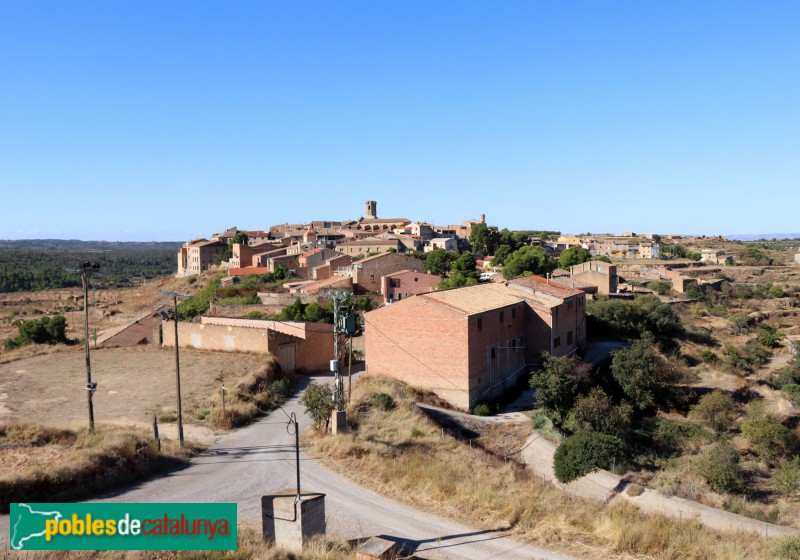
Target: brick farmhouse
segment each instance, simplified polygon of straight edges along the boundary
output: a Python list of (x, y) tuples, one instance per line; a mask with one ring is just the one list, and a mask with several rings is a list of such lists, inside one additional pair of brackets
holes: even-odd
[(536, 276), (531, 276), (503, 283), (492, 283), (422, 294), (372, 311), (365, 315), (365, 349), (367, 373), (388, 375), (420, 388), (431, 390), (455, 406), (469, 410), (484, 399), (497, 396), (515, 384), (520, 376), (541, 359), (542, 351), (558, 356), (573, 354), (586, 344), (585, 292)]

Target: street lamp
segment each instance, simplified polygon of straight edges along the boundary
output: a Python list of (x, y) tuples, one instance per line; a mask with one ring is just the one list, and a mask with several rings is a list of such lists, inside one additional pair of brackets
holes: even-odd
[(175, 348), (176, 374), (177, 404), (178, 435), (180, 444), (182, 447), (184, 443), (184, 437), (182, 419), (181, 390), (179, 353), (178, 334), (178, 320), (177, 297), (189, 297), (191, 295), (179, 292), (162, 290), (161, 293), (165, 295), (172, 296), (174, 305)]

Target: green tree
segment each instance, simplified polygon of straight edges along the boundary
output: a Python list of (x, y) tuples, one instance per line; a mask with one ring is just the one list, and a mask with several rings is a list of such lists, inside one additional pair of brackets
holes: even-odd
[(503, 244), (497, 247), (494, 254), (494, 259), (493, 263), (498, 265), (502, 265), (507, 257), (513, 252), (513, 248), (509, 245)]
[(497, 231), (491, 229), (483, 223), (477, 223), (472, 226), (469, 238), (469, 243), (474, 253), (484, 256), (493, 254), (499, 238)]
[(4, 346), (7, 349), (12, 349), (29, 344), (62, 344), (70, 342), (66, 336), (66, 318), (60, 314), (44, 318), (25, 321), (18, 325), (18, 336), (14, 338), (5, 341)]
[(524, 246), (510, 254), (505, 260), (503, 271), (504, 277), (508, 279), (528, 275), (537, 274), (542, 275), (552, 270), (552, 259), (548, 256), (543, 248), (539, 246)]
[(560, 482), (565, 483), (572, 481), (600, 468), (607, 469), (611, 467), (617, 459), (624, 457), (624, 443), (617, 437), (590, 431), (582, 431), (565, 439), (556, 450), (553, 461), (553, 465), (556, 476)]
[(529, 384), (535, 391), (536, 402), (550, 414), (554, 422), (559, 425), (563, 423), (581, 388), (589, 377), (590, 367), (575, 356), (567, 357), (557, 357), (550, 355), (546, 355), (540, 368), (532, 373)]
[(703, 459), (698, 462), (700, 474), (717, 492), (734, 492), (740, 487), (742, 480), (742, 472), (739, 462), (739, 453), (730, 441), (724, 440), (712, 446)]
[(326, 386), (311, 382), (307, 387), (299, 403), (305, 407), (306, 412), (314, 423), (315, 428), (319, 431), (327, 431), (331, 417), (331, 415), (335, 408), (332, 396), (332, 390)]
[(772, 473), (771, 484), (772, 488), (777, 492), (786, 496), (787, 498), (792, 496), (800, 487), (800, 457), (796, 456), (790, 460), (785, 461), (775, 468)]
[(303, 320), (307, 322), (329, 323), (333, 323), (333, 315), (332, 311), (322, 306), (315, 302), (312, 302), (306, 306), (303, 314)]
[(437, 248), (427, 254), (423, 266), (423, 270), (432, 274), (439, 275), (445, 275), (450, 271), (452, 260), (451, 256), (445, 249)]
[(558, 260), (558, 267), (567, 270), (572, 266), (592, 260), (592, 255), (590, 251), (582, 247), (570, 247), (561, 253)]
[(249, 239), (247, 235), (244, 231), (237, 231), (237, 233), (233, 236), (229, 242), (229, 245), (238, 244), (242, 244), (246, 245)]
[(299, 296), (293, 303), (282, 308), (276, 319), (282, 321), (303, 321), (305, 312), (305, 304), (303, 304)]
[(696, 418), (705, 424), (718, 432), (726, 430), (730, 427), (733, 421), (734, 408), (734, 404), (731, 398), (723, 393), (719, 389), (702, 396), (698, 403), (691, 410), (688, 416)]
[(755, 453), (764, 461), (769, 464), (773, 464), (778, 458), (784, 456), (789, 442), (789, 430), (776, 417), (765, 410), (761, 402), (756, 401), (751, 403), (748, 407), (741, 425), (742, 435), (747, 439)]
[(478, 283), (478, 281), (475, 275), (466, 275), (461, 272), (453, 272), (448, 277), (441, 280), (437, 287), (440, 290), (474, 285)]
[(611, 371), (613, 376), (633, 405), (638, 409), (642, 410), (656, 405), (659, 395), (676, 380), (675, 371), (654, 351), (652, 339), (646, 338), (635, 342), (630, 348), (615, 351), (612, 355)]
[(571, 410), (565, 426), (572, 432), (587, 430), (623, 438), (630, 427), (631, 421), (632, 407), (625, 401), (615, 406), (611, 398), (599, 387), (594, 387), (585, 395), (579, 396)]

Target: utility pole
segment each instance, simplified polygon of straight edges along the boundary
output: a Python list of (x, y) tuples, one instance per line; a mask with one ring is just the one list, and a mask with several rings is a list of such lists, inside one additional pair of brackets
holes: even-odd
[(350, 312), (349, 300), (351, 292), (336, 292), (325, 297), (334, 300), (334, 326), (333, 330), (334, 358), (331, 362), (331, 369), (334, 374), (334, 384), (333, 397), (335, 408), (332, 426), (335, 434), (346, 429), (345, 405), (343, 381), (341, 373), (342, 334), (352, 334), (355, 330), (355, 318)]
[(91, 433), (95, 432), (93, 404), (93, 395), (96, 391), (97, 383), (92, 381), (91, 373), (89, 331), (88, 312), (89, 272), (96, 271), (100, 268), (99, 264), (86, 261), (79, 264), (77, 269), (67, 269), (67, 271), (80, 274), (81, 278), (84, 295), (84, 316), (85, 338), (85, 358), (87, 381), (85, 388), (87, 392), (87, 398), (89, 418), (89, 428)]
[(174, 317), (175, 351), (176, 375), (177, 407), (178, 437), (180, 445), (183, 446), (184, 442), (184, 436), (182, 418), (181, 388), (179, 350), (178, 337), (178, 320), (177, 297), (189, 297), (191, 295), (179, 292), (162, 290), (161, 293), (165, 295), (172, 296), (174, 305)]

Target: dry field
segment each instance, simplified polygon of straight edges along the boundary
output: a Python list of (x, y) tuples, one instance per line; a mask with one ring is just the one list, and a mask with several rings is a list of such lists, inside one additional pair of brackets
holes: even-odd
[[(88, 421), (86, 390), (85, 358), (81, 347), (71, 347), (62, 351), (17, 360), (0, 365), (0, 420), (25, 421), (60, 427), (84, 427)], [(175, 351), (149, 346), (91, 350), (93, 380), (98, 382), (98, 390), (94, 397), (95, 420), (99, 423), (125, 424), (146, 427), (151, 425), (154, 412), (176, 411)], [(181, 378), (184, 416), (188, 436), (206, 440), (211, 432), (197, 416), (200, 410), (219, 403), (221, 380), (231, 386), (266, 363), (265, 356), (245, 354), (226, 354), (186, 349), (181, 351)]]
[[(142, 286), (107, 290), (90, 290), (89, 295), (90, 325), (90, 334), (96, 329), (99, 334), (106, 330), (120, 326), (137, 316), (153, 308), (159, 303), (169, 303), (169, 298), (161, 294), (161, 290), (177, 290), (191, 293), (196, 291), (189, 278), (176, 279), (169, 276), (146, 281)], [(14, 322), (39, 318), (44, 315), (59, 313), (67, 318), (67, 337), (75, 339), (82, 339), (84, 335), (83, 293), (81, 288), (67, 288), (32, 292), (0, 293), (0, 341), (16, 336), (18, 332)]]

